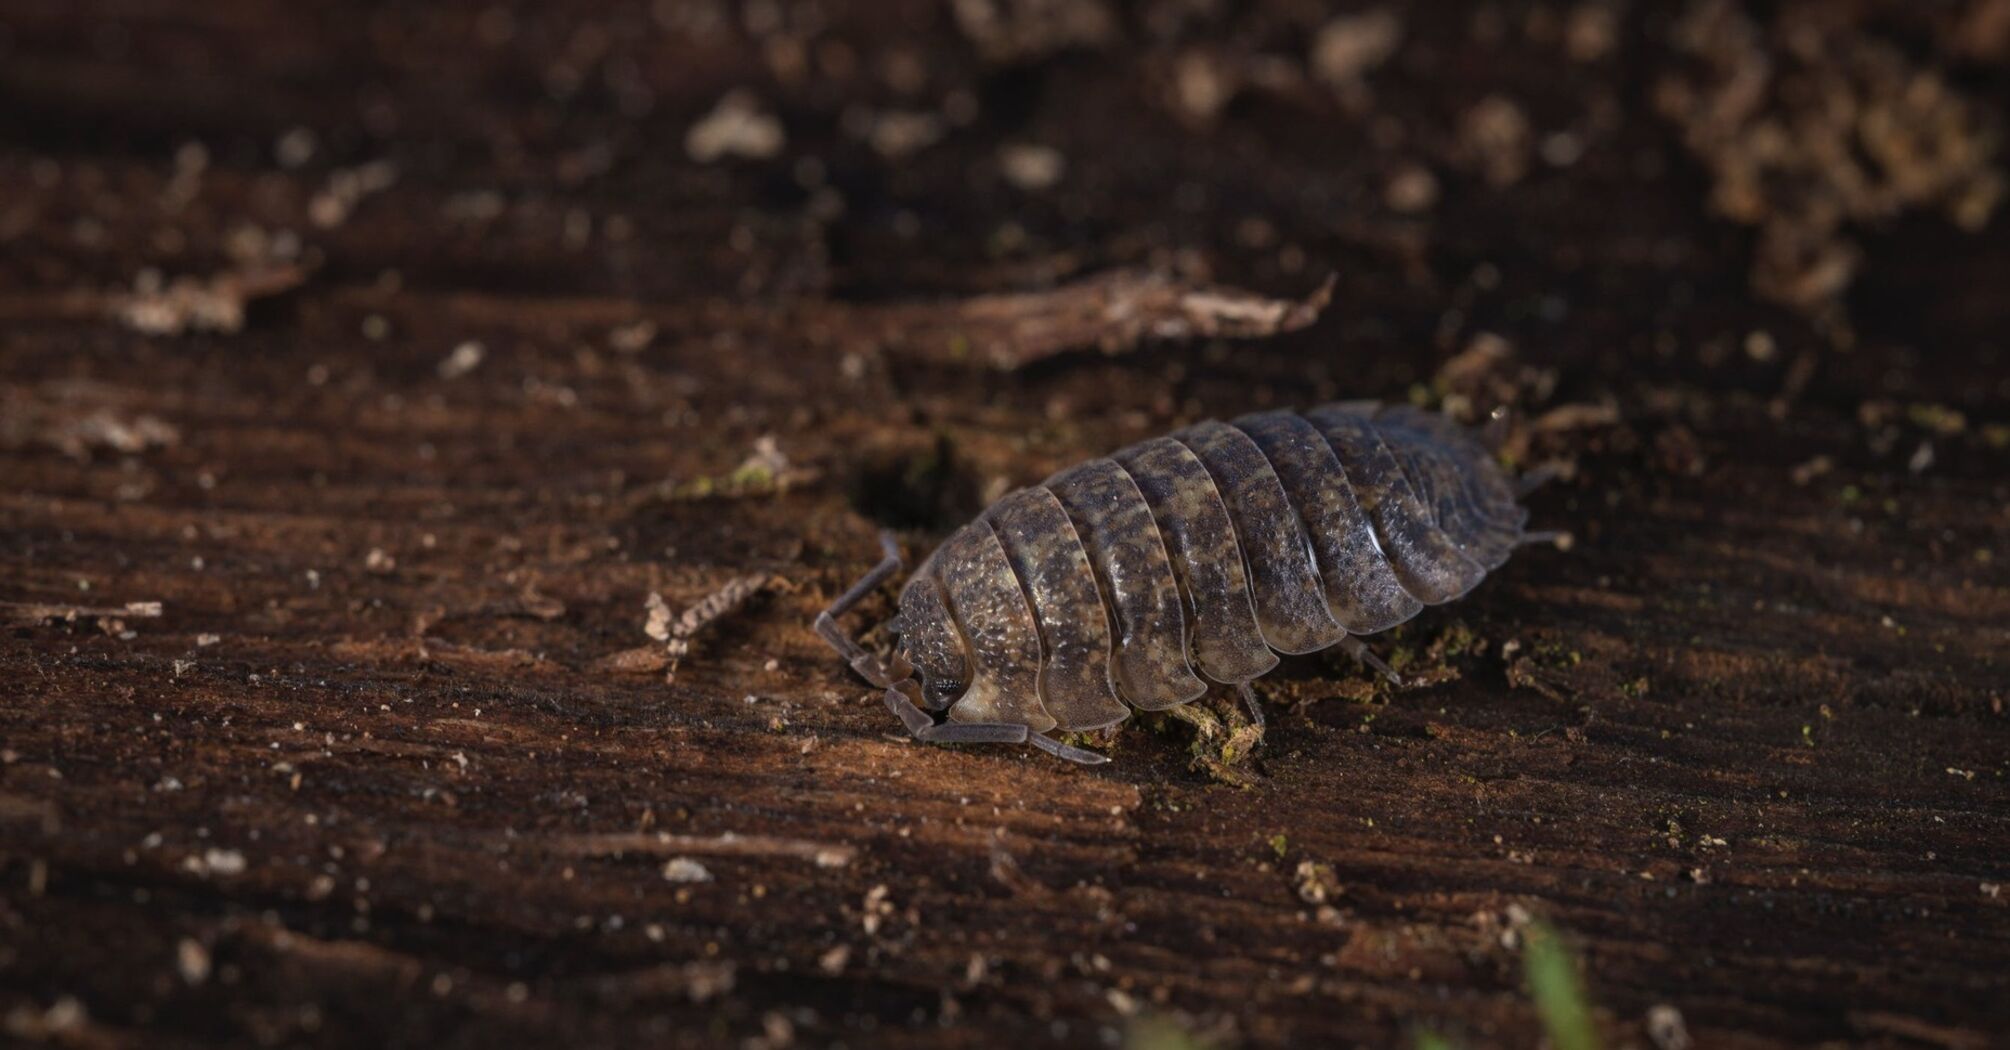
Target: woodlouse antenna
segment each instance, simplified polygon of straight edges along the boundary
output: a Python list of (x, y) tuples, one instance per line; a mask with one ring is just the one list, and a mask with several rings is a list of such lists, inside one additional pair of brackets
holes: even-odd
[(840, 653), (861, 676), (874, 685), (889, 688), (908, 676), (905, 668), (897, 668), (901, 673), (897, 676), (888, 669), (882, 661), (861, 646), (837, 624), (836, 618), (847, 611), (900, 570), (902, 563), (896, 539), (889, 529), (880, 533), (883, 558), (818, 616), (815, 622), (815, 631), (829, 644)]
[(1512, 409), (1505, 405), (1496, 407), (1489, 412), (1487, 420), (1481, 431), (1481, 439), (1488, 452), (1497, 452), (1502, 448), (1511, 432), (1514, 414)]
[(1518, 542), (1518, 546), (1530, 546), (1552, 544), (1559, 550), (1568, 551), (1574, 544), (1574, 535), (1566, 530), (1538, 530), (1525, 532)]
[(1359, 662), (1382, 675), (1394, 685), (1401, 687), (1404, 683), (1402, 677), (1376, 654), (1356, 637), (1350, 635), (1340, 643), (1340, 648)]

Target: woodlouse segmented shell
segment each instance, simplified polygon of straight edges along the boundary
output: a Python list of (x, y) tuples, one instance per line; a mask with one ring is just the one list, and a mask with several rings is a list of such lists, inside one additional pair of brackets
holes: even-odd
[(1279, 653), (1311, 652), (1392, 627), (1424, 608), (1468, 593), (1522, 541), (1526, 516), (1506, 475), (1470, 433), (1443, 417), (1410, 408), (1348, 403), (1201, 423), (1065, 470), (1037, 486), (1009, 493), (952, 536), (914, 573), (901, 598), (902, 654), (923, 679), (924, 695), (948, 701), (950, 723), (1075, 731), (1113, 725), (1134, 708), (1156, 711), (1195, 699), (1211, 681), (1239, 686), (1275, 667)]

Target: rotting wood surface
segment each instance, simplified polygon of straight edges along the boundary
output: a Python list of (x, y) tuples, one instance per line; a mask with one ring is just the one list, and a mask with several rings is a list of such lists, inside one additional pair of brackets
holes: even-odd
[[(85, 1045), (1085, 1045), (1121, 1042), (1140, 1016), (1243, 1045), (1398, 1044), (1429, 1028), (1469, 1046), (1536, 1046), (1541, 1030), (1519, 982), (1519, 926), (1537, 918), (1565, 931), (1610, 1046), (1665, 1045), (1670, 1007), (1696, 1046), (1994, 1044), (2010, 1026), (2010, 725), (2010, 521), (2005, 219), (1972, 236), (1925, 215), (1858, 232), (1863, 258), (1841, 310), (1804, 318), (1749, 291), (1750, 243), (1709, 211), (1709, 187), (1649, 98), (1669, 25), (1541, 7), (1499, 22), (1449, 4), (1404, 13), (1393, 54), (1370, 70), (1336, 22), (1312, 74), (1270, 62), (1322, 28), (1265, 6), (1165, 36), (1152, 17), (988, 23), (946, 9), (859, 5), (772, 24), (618, 5), (345, 10), (228, 0), (166, 12), (27, 3), (0, 16), (0, 944), (0, 1013), (8, 1038)], [(875, 530), (894, 525), (913, 558), (1004, 488), (1199, 417), (1411, 391), (1458, 408), (1516, 407), (1518, 455), (1571, 471), (1533, 499), (1536, 526), (1572, 530), (1572, 550), (1527, 549), (1471, 596), (1374, 642), (1415, 684), (1395, 691), (1341, 659), (1297, 659), (1258, 685), (1273, 713), (1247, 789), (1196, 772), (1184, 722), (1126, 726), (1095, 771), (1020, 749), (919, 747), (808, 629), (813, 613), (876, 558)], [(1317, 323), (1261, 342), (1132, 342), (1090, 312), (1010, 374), (950, 354), (962, 305), (1026, 307), (1114, 272), (1298, 298), (1339, 275)], [(1885, 23), (1974, 100), (2010, 97), (1989, 33), (1890, 8)], [(130, 314), (149, 289), (226, 294), (276, 252), (297, 257), (299, 279), (177, 336)], [(646, 654), (651, 593), (673, 614), (752, 576), (773, 585), (690, 637), (672, 683)], [(787, 134), (730, 139), (754, 155), (701, 164), (680, 147), (728, 89), (744, 85)], [(1028, 141), (1066, 160), (1027, 169)]]

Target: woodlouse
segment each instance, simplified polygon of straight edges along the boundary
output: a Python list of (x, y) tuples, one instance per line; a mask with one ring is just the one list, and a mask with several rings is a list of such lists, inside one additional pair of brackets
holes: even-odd
[(1516, 500), (1540, 478), (1514, 483), (1473, 435), (1444, 416), (1404, 406), (1351, 402), (1200, 423), (1069, 468), (1034, 486), (1008, 493), (942, 543), (905, 584), (891, 628), (899, 637), (890, 667), (845, 634), (834, 619), (901, 568), (892, 536), (882, 536), (885, 558), (816, 619), (817, 630), (865, 679), (886, 690), (886, 704), (918, 739), (939, 743), (1027, 742), (1072, 761), (1097, 764), (1106, 758), (1045, 735), (1106, 728), (1138, 710), (1162, 710), (1198, 699), (1213, 682), (1236, 688), (1259, 722), (1263, 715), (1249, 684), (1287, 655), (1338, 646), (1394, 680), (1397, 676), (1358, 640), (1467, 593), (1521, 545), (1555, 537), (1523, 531), (1528, 513)]

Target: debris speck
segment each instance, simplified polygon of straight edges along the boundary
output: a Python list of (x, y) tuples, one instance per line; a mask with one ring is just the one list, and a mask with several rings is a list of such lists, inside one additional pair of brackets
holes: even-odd
[(210, 848), (199, 854), (191, 854), (183, 862), (184, 869), (199, 876), (217, 875), (230, 876), (241, 874), (246, 870), (247, 864), (242, 853), (237, 850)]
[(672, 883), (701, 883), (713, 881), (713, 875), (705, 866), (694, 860), (684, 857), (674, 857), (665, 863), (662, 870), (663, 878)]
[(274, 157), (282, 167), (290, 169), (301, 167), (312, 160), (318, 148), (318, 138), (312, 130), (302, 126), (295, 126), (282, 134), (276, 141), (274, 147)]
[(1034, 192), (1049, 189), (1058, 183), (1065, 173), (1066, 166), (1065, 157), (1057, 150), (1048, 146), (1026, 143), (1010, 143), (998, 148), (998, 158), (1001, 171), (1007, 181), (1020, 190)]
[(1646, 1016), (1646, 1025), (1649, 1036), (1659, 1050), (1689, 1050), (1693, 1043), (1682, 1014), (1675, 1006), (1660, 1003), (1650, 1008)]
[(1205, 50), (1194, 48), (1181, 55), (1173, 68), (1172, 99), (1175, 112), (1197, 126), (1211, 124), (1235, 96), (1240, 87), (1235, 72), (1219, 57)]
[(82, 1002), (73, 996), (57, 997), (46, 1010), (37, 1010), (31, 1005), (24, 1004), (15, 1007), (6, 1014), (5, 1029), (8, 1034), (22, 1039), (43, 1042), (60, 1039), (68, 1043), (71, 1033), (75, 1033), (88, 1022), (88, 1014)]
[(654, 340), (658, 333), (658, 327), (652, 320), (643, 319), (632, 323), (615, 328), (609, 334), (609, 344), (615, 351), (626, 354), (636, 354), (647, 348)]
[(1931, 467), (1935, 460), (1934, 445), (1929, 441), (1922, 441), (1908, 460), (1908, 470), (1914, 474), (1921, 474)]
[(1488, 182), (1497, 187), (1504, 187), (1519, 181), (1528, 171), (1532, 136), (1529, 121), (1521, 107), (1512, 100), (1500, 95), (1486, 97), (1466, 112), (1459, 125), (1459, 142), (1465, 162), (1478, 169)]
[(1384, 204), (1393, 211), (1406, 214), (1416, 214), (1429, 211), (1438, 201), (1440, 194), (1439, 181), (1430, 169), (1420, 164), (1406, 164), (1391, 175), (1384, 189)]
[(1357, 14), (1341, 16), (1329, 21), (1319, 32), (1313, 43), (1311, 54), (1311, 68), (1320, 79), (1332, 84), (1344, 84), (1357, 80), (1386, 62), (1401, 45), (1403, 27), (1400, 18), (1389, 10), (1379, 8)]
[(178, 942), (176, 957), (178, 972), (185, 982), (192, 986), (201, 985), (207, 980), (211, 970), (211, 957), (209, 951), (196, 939), (184, 937)]
[(343, 225), (363, 200), (392, 186), (397, 181), (398, 171), (394, 164), (384, 159), (331, 172), (323, 188), (309, 201), (308, 218), (318, 228), (330, 229)]
[(673, 614), (660, 593), (651, 591), (644, 605), (648, 613), (644, 628), (645, 635), (657, 641), (662, 642), (669, 640)]
[(1749, 280), (1759, 295), (1816, 314), (1832, 307), (1856, 275), (1863, 254), (1849, 227), (1887, 221), (1911, 210), (1937, 209), (1963, 231), (1981, 231), (2005, 195), (2006, 182), (1995, 162), (1998, 138), (1985, 111), (1933, 68), (1921, 66), (1900, 47), (1856, 26), (1859, 16), (1837, 16), (1826, 3), (1788, 3), (1761, 19), (1724, 0), (1695, 0), (1675, 24), (1672, 39), (1686, 61), (1663, 77), (1655, 89), (1655, 106), (1680, 127), (1685, 144), (1713, 176), (1711, 204), (1718, 213), (1758, 231)]
[(686, 135), (684, 144), (688, 156), (701, 164), (732, 158), (759, 160), (770, 159), (779, 154), (785, 145), (785, 133), (779, 120), (763, 110), (758, 99), (749, 91), (738, 89), (726, 93), (708, 114), (691, 126)]
[(949, 5), (959, 29), (971, 40), (987, 63), (998, 65), (1025, 62), (1071, 48), (1094, 48), (1115, 40), (1121, 32), (1118, 14), (1106, 0), (955, 0)]
[(1331, 865), (1306, 860), (1298, 863), (1294, 876), (1294, 885), (1299, 898), (1309, 904), (1324, 904), (1341, 893), (1342, 888)]
[(248, 303), (288, 291), (305, 282), (305, 271), (289, 265), (253, 265), (242, 269), (226, 271), (204, 279), (183, 276), (167, 283), (157, 270), (144, 270), (136, 277), (132, 291), (111, 296), (107, 306), (114, 319), (145, 335), (170, 336), (193, 332), (237, 333), (244, 328)]
[(457, 345), (451, 353), (437, 365), (437, 374), (444, 379), (456, 379), (471, 373), (482, 363), (486, 355), (486, 349), (483, 343), (473, 340), (467, 340)]
[(41, 398), (9, 396), (0, 401), (0, 448), (21, 448), (40, 444), (79, 461), (88, 459), (92, 451), (100, 448), (129, 455), (178, 444), (181, 438), (179, 429), (152, 414), (126, 414), (106, 407), (83, 412)]
[(891, 160), (898, 160), (920, 152), (939, 141), (948, 130), (941, 116), (931, 112), (887, 111), (863, 116), (857, 119), (863, 137), (877, 154)]

